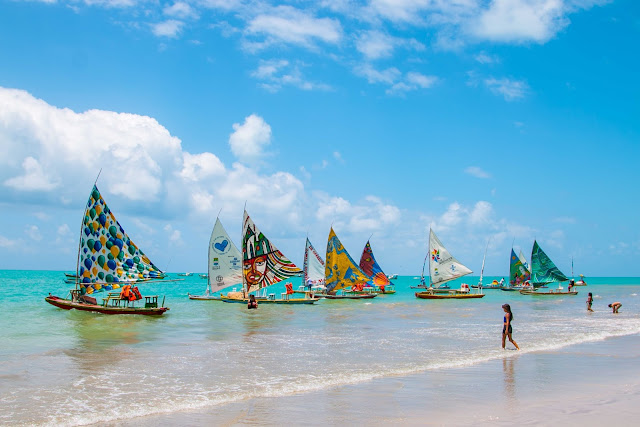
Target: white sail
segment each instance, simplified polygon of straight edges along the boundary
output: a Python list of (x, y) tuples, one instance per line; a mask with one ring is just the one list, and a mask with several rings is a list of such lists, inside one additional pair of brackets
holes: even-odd
[(430, 280), (432, 285), (446, 282), (471, 273), (472, 271), (455, 259), (442, 244), (431, 229), (429, 241), (430, 249), (429, 256)]
[(222, 225), (218, 217), (217, 219), (210, 238), (208, 254), (208, 287), (207, 291), (216, 292), (222, 289), (233, 285), (242, 284), (242, 270), (241, 253), (235, 245)]
[(325, 277), (325, 266), (323, 260), (307, 238), (306, 240), (303, 269), (304, 273), (304, 281), (305, 285), (324, 285)]
[(479, 281), (479, 286), (482, 286), (483, 282), (483, 274), (485, 265), (486, 255), (488, 248), (489, 241), (487, 244), (483, 258), (480, 276)]
[(518, 257), (523, 266), (528, 270), (530, 270), (530, 268), (524, 255), (521, 249)]

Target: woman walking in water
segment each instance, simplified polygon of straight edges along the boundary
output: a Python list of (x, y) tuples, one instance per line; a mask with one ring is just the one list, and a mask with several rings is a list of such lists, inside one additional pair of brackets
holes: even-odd
[(505, 341), (508, 336), (509, 341), (514, 345), (517, 350), (519, 350), (519, 346), (512, 338), (512, 328), (511, 324), (513, 319), (513, 315), (509, 304), (503, 304), (502, 307), (505, 313), (503, 322), (502, 341), (502, 348), (505, 349)]
[(590, 293), (589, 291), (587, 300), (586, 302), (587, 306), (587, 310), (590, 312), (593, 312), (592, 307), (593, 301), (593, 297), (591, 291)]

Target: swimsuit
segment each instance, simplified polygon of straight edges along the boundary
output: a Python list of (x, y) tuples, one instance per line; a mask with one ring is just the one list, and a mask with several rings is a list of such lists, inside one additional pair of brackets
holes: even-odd
[[(503, 322), (504, 322), (503, 329), (502, 333), (505, 334), (506, 332), (506, 323), (507, 319), (505, 315)], [(511, 322), (509, 324), (508, 333), (512, 333), (512, 329)]]

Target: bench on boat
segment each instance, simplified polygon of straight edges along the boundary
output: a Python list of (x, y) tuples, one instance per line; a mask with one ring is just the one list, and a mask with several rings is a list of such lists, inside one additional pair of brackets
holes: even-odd
[[(104, 306), (110, 306), (114, 307), (129, 306), (130, 301), (126, 298), (122, 298), (120, 292), (109, 292), (103, 302)], [(153, 295), (151, 296), (144, 296), (145, 301), (144, 308), (158, 308), (158, 295)]]

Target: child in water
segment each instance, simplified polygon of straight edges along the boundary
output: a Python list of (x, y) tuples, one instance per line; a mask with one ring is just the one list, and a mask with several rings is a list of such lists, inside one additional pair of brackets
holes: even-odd
[(258, 308), (258, 304), (256, 298), (255, 300), (255, 295), (252, 294), (249, 296), (248, 307), (246, 308), (251, 309), (256, 309)]
[(587, 305), (587, 309), (589, 312), (593, 312), (592, 307), (591, 309), (593, 301), (593, 297), (591, 291), (590, 293), (589, 291), (588, 296), (586, 303)]

